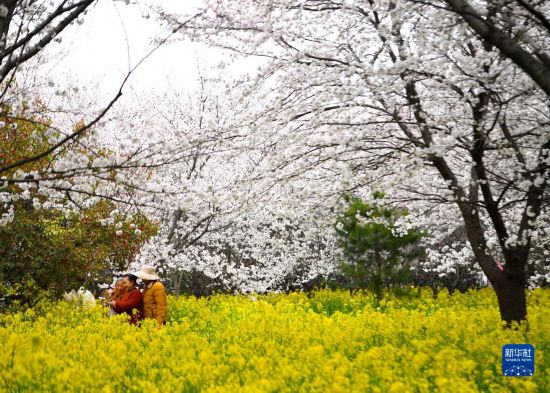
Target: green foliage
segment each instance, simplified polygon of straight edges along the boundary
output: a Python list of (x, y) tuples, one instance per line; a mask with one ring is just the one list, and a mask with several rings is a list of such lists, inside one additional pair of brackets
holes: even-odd
[[(0, 166), (10, 165), (18, 161), (38, 154), (51, 147), (52, 145), (50, 138), (59, 136), (59, 132), (51, 128), (51, 120), (43, 117), (38, 117), (34, 114), (27, 113), (29, 102), (23, 102), (23, 111), (15, 118), (10, 115), (12, 108), (8, 105), (4, 103), (0, 105)], [(2, 173), (2, 176), (10, 177), (18, 170), (22, 170), (28, 172), (42, 168), (51, 160), (52, 156), (45, 156), (43, 158), (12, 169)], [(38, 99), (32, 103), (35, 108), (43, 108), (43, 105)]]
[[(113, 270), (123, 270), (134, 255), (138, 252), (140, 244), (156, 232), (156, 227), (144, 217), (136, 215), (128, 218), (121, 216), (110, 217), (114, 209), (113, 205), (106, 202), (102, 202), (77, 214), (66, 215), (58, 210), (16, 208), (14, 221), (0, 228), (0, 282), (4, 283), (0, 290), (0, 298), (9, 303), (16, 301), (23, 303), (33, 303), (38, 293), (26, 289), (36, 287), (37, 291), (44, 290), (55, 296), (70, 288), (77, 288), (82, 285), (89, 286), (93, 281), (110, 279)], [(112, 221), (105, 223), (109, 217)], [(33, 286), (26, 285), (32, 281)]]
[(351, 290), (366, 289), (373, 290), (378, 299), (382, 299), (384, 287), (391, 288), (398, 288), (398, 284), (406, 282), (410, 275), (409, 262), (422, 254), (422, 249), (417, 245), (425, 234), (419, 229), (397, 230), (395, 223), (398, 218), (407, 215), (406, 210), (387, 207), (382, 206), (383, 193), (377, 191), (374, 195), (374, 204), (368, 204), (357, 197), (346, 195), (344, 199), (347, 205), (345, 212), (337, 220), (335, 227), (340, 246), (346, 258), (341, 267), (343, 275), (349, 280), (349, 285)]
[(39, 286), (30, 275), (26, 275), (18, 282), (8, 286), (6, 282), (0, 281), (0, 309), (12, 312), (20, 311), (32, 306), (43, 303), (51, 298), (51, 293), (39, 287)]

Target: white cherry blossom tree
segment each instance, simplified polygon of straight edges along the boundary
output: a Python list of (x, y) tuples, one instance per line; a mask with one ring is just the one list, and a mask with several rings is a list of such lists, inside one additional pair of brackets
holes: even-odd
[[(523, 5), (495, 9), (490, 2), (475, 3), (479, 18), (463, 8), (457, 12), (448, 9), (446, 3), (455, 8), (459, 2), (377, 1), (276, 1), (206, 1), (204, 11), (189, 29), (182, 29), (187, 35), (247, 56), (258, 56), (266, 60), (257, 77), (243, 89), (245, 96), (254, 97), (259, 105), (252, 110), (248, 136), (240, 141), (264, 157), (259, 169), (271, 174), (274, 183), (300, 179), (307, 182), (307, 194), (327, 198), (338, 193), (382, 187), (396, 203), (432, 205), (432, 211), (449, 212), (448, 217), (459, 217), (477, 263), (496, 291), (502, 319), (509, 322), (525, 319), (527, 314), (525, 303), (526, 269), (533, 240), (546, 238), (542, 221), (547, 214), (547, 187), (550, 149), (548, 99), (545, 78), (546, 57), (544, 50), (550, 44), (550, 36), (545, 28), (544, 5), (537, 5), (525, 17)], [(519, 58), (507, 51), (506, 37), (524, 50)], [(522, 27), (506, 29), (504, 24), (522, 19)], [(175, 27), (180, 26), (180, 18), (174, 15), (165, 17)], [(457, 227), (457, 222), (436, 213), (450, 226)], [(485, 28), (479, 29), (476, 22), (483, 19)], [(505, 260), (502, 271), (496, 260)], [(537, 61), (533, 69), (524, 63)]]

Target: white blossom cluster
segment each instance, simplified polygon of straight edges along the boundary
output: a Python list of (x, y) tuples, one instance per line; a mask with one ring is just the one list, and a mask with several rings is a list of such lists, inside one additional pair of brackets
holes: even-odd
[[(178, 272), (199, 271), (233, 289), (259, 291), (307, 283), (334, 273), (340, 256), (334, 237), (334, 223), (341, 212), (343, 194), (353, 194), (372, 204), (385, 204), (402, 212), (394, 228), (396, 235), (417, 227), (427, 231), (427, 257), (414, 270), (453, 280), (467, 268), (474, 274), (496, 272), (495, 263), (514, 250), (531, 247), (532, 283), (548, 283), (549, 188), (538, 197), (529, 199), (548, 179), (550, 126), (547, 98), (531, 79), (496, 49), (484, 46), (458, 16), (422, 2), (392, 0), (328, 2), (304, 1), (206, 0), (202, 12), (185, 25), (177, 24), (187, 17), (161, 13), (164, 22), (181, 35), (232, 51), (243, 59), (265, 58), (256, 74), (234, 80), (229, 77), (202, 78), (199, 88), (187, 96), (178, 91), (113, 108), (99, 124), (36, 173), (15, 172), (2, 181), (17, 183), (17, 194), (0, 189), (1, 225), (13, 219), (13, 203), (22, 197), (37, 207), (79, 210), (107, 197), (124, 212), (137, 208), (159, 223), (160, 233), (143, 246), (131, 269), (145, 263), (156, 265), (166, 278), (178, 281)], [(79, 112), (61, 119), (65, 127), (49, 127), (42, 136), (52, 145), (64, 139), (79, 117)], [(527, 49), (540, 40), (539, 47), (550, 47), (547, 37), (528, 24), (518, 35)], [(499, 11), (499, 17), (524, 17), (513, 4)], [(80, 94), (52, 83), (61, 100)], [(481, 233), (475, 246), (465, 233), (475, 227)], [(372, 197), (377, 190), (386, 193), (383, 201)], [(23, 102), (15, 100), (10, 105), (18, 111)], [(229, 59), (218, 70), (222, 76)]]

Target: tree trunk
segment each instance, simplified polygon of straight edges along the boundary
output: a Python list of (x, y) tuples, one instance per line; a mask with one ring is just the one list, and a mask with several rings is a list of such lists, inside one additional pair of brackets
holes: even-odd
[(517, 322), (525, 321), (527, 317), (526, 303), (525, 288), (514, 281), (508, 280), (509, 282), (498, 289), (495, 288), (498, 300), (501, 318), (502, 320), (506, 322), (508, 327), (511, 327), (512, 322), (516, 321)]
[(496, 281), (494, 288), (497, 295), (501, 318), (507, 325), (507, 327), (511, 327), (512, 322), (521, 322), (527, 320), (526, 295), (526, 277), (524, 269), (520, 268), (513, 268), (507, 265), (504, 272), (499, 277)]
[(496, 293), (498, 301), (501, 319), (506, 322), (506, 326), (511, 327), (513, 321), (520, 322), (525, 321), (527, 317), (525, 289), (526, 285), (526, 277), (525, 270), (527, 255), (523, 255), (520, 251), (508, 251), (505, 258), (506, 262), (504, 272), (500, 270), (495, 261), (488, 251), (483, 230), (478, 216), (477, 209), (473, 210), (473, 214), (469, 212), (472, 210), (462, 208), (462, 214), (466, 224), (465, 228), (467, 237), (472, 247), (477, 262), (493, 287)]
[(175, 296), (178, 297), (180, 296), (181, 292), (182, 283), (183, 277), (183, 273), (179, 272), (178, 272), (176, 273), (175, 273), (174, 292)]

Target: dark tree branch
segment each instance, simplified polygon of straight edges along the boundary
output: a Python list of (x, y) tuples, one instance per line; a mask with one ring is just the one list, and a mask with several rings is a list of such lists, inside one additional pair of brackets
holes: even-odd
[(495, 26), (489, 21), (485, 19), (465, 0), (445, 0), (449, 7), (454, 11), (486, 42), (498, 48), (504, 55), (510, 59), (528, 74), (549, 97), (550, 95), (550, 69), (535, 56), (525, 50), (513, 39)]

